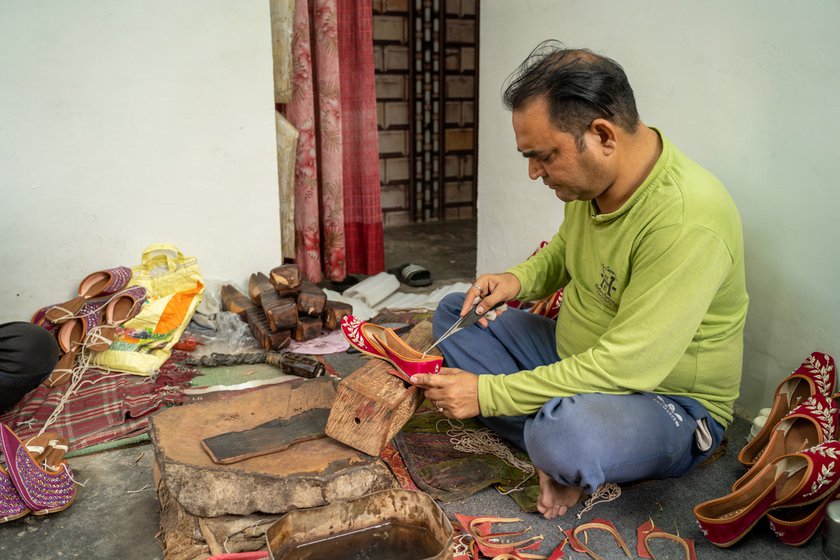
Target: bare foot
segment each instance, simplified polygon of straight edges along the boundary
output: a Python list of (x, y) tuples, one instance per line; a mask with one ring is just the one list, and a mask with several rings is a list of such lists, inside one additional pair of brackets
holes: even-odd
[(582, 493), (582, 488), (578, 487), (572, 487), (560, 485), (542, 471), (537, 469), (540, 485), (540, 494), (537, 501), (537, 509), (547, 519), (552, 519), (565, 514), (569, 508), (577, 503)]

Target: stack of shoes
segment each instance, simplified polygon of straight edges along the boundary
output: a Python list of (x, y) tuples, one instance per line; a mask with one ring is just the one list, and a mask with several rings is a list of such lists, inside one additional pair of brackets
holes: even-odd
[(705, 536), (716, 546), (727, 547), (739, 542), (762, 518), (767, 517), (771, 528), (780, 541), (791, 546), (800, 546), (809, 541), (821, 525), (828, 503), (840, 497), (840, 443), (838, 439), (838, 424), (840, 413), (836, 400), (840, 395), (834, 392), (836, 373), (833, 357), (822, 353), (813, 353), (777, 387), (773, 403), (763, 428), (739, 453), (738, 460), (749, 468), (745, 474), (733, 484), (731, 494), (696, 505), (693, 511)]
[(75, 498), (76, 492), (74, 479), (64, 456), (68, 449), (67, 442), (53, 433), (46, 433), (31, 440), (25, 445), (10, 428), (4, 424), (0, 424), (0, 450), (5, 458), (6, 468), (0, 467), (0, 523), (14, 520), (29, 514), (43, 515), (63, 510), (70, 506)]
[(95, 272), (85, 277), (79, 285), (78, 296), (66, 302), (41, 308), (34, 314), (32, 321), (51, 332), (56, 336), (62, 355), (53, 371), (44, 383), (51, 387), (62, 385), (70, 381), (75, 366), (82, 351), (100, 352), (108, 349), (115, 339), (117, 327), (137, 315), (146, 297), (146, 289), (139, 286), (127, 287), (132, 275), (129, 268), (120, 266)]

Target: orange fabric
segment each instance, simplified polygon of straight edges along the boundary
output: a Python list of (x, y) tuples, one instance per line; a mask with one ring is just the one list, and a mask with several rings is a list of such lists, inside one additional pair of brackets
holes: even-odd
[(202, 291), (204, 286), (201, 282), (197, 282), (195, 288), (191, 290), (175, 293), (167, 304), (155, 329), (154, 334), (164, 334), (172, 331), (176, 329), (181, 325), (190, 309), (194, 298)]

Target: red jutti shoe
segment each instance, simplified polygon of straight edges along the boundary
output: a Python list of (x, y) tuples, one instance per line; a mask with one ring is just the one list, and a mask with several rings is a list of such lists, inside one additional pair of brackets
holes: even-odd
[(767, 445), (748, 472), (733, 484), (732, 489), (734, 491), (742, 487), (767, 465), (777, 458), (785, 454), (794, 453), (836, 439), (836, 432), (840, 411), (832, 398), (827, 399), (820, 394), (808, 398), (780, 421), (772, 432)]
[(409, 383), (411, 375), (420, 374), (434, 374), (439, 373), (443, 360), (443, 356), (424, 355), (407, 344), (390, 328), (384, 328), (373, 323), (361, 321), (349, 314), (341, 320), (341, 328), (345, 337), (352, 346), (361, 352), (373, 357), (382, 359), (392, 364), (396, 370), (390, 372)]
[(694, 514), (704, 535), (714, 544), (721, 547), (727, 547), (736, 543), (747, 534), (752, 527), (771, 510), (778, 508), (790, 508), (817, 503), (834, 494), (840, 486), (840, 442), (830, 441), (801, 452), (784, 455), (766, 466), (751, 480), (738, 490), (726, 496), (705, 502), (694, 507)]
[(800, 367), (780, 383), (776, 391), (771, 411), (762, 430), (739, 452), (738, 461), (747, 466), (752, 466), (756, 461), (768, 443), (775, 426), (793, 409), (809, 397), (819, 394), (829, 399), (835, 387), (836, 370), (833, 358), (826, 354), (815, 352), (805, 359)]

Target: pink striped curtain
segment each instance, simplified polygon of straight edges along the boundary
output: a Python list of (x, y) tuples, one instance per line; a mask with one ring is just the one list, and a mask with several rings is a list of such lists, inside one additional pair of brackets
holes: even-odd
[[(378, 161), (371, 27), (372, 12), (370, 0), (358, 2), (338, 0), (296, 0), (292, 52), (293, 59), (292, 98), (286, 110), (288, 119), (299, 131), (295, 177), (295, 206), (296, 260), (305, 276), (315, 283), (325, 278), (336, 281), (343, 280), (348, 272), (348, 255), (353, 256), (349, 271), (370, 273), (372, 263), (376, 273), (384, 268), (379, 193)], [(359, 239), (357, 224), (369, 219), (372, 212), (378, 216), (379, 236), (371, 235), (379, 260), (367, 258), (369, 239)], [(354, 36), (355, 20), (362, 16), (367, 23), (367, 36)], [(349, 201), (352, 243), (346, 244), (346, 214)], [(360, 80), (371, 87), (360, 93), (354, 91)], [(358, 60), (366, 52), (370, 55), (367, 69)], [(369, 154), (371, 134), (373, 139), (373, 160)], [(371, 183), (375, 184), (375, 197), (371, 196)], [(369, 76), (357, 75), (364, 70), (369, 70)], [(363, 12), (359, 5), (367, 5)]]
[(371, 0), (338, 0), (339, 50), (341, 66), (341, 95), (344, 180), (344, 194), (346, 249), (347, 272), (354, 273), (374, 274), (384, 270), (383, 226), (380, 199), (380, 184), (375, 81), (373, 52)]

